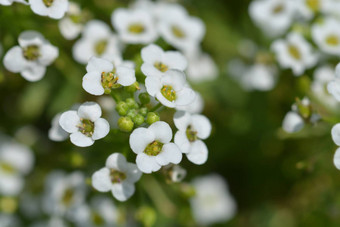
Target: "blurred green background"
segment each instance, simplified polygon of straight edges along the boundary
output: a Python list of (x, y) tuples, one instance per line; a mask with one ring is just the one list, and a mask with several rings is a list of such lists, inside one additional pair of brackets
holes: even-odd
[[(333, 165), (333, 155), (336, 148), (331, 139), (330, 133), (331, 125), (322, 123), (314, 127), (307, 127), (297, 135), (289, 136), (280, 129), (283, 118), (296, 97), (304, 97), (300, 86), (302, 78), (296, 78), (288, 72), (282, 73), (275, 89), (269, 92), (245, 92), (226, 74), (226, 66), (228, 61), (238, 55), (237, 44), (245, 38), (253, 40), (264, 48), (268, 48), (270, 43), (253, 24), (248, 15), (249, 0), (228, 1), (214, 0), (184, 0), (179, 2), (186, 7), (190, 13), (203, 19), (208, 29), (203, 44), (203, 49), (210, 54), (218, 64), (220, 75), (217, 80), (205, 83), (195, 84), (194, 88), (201, 92), (206, 103), (204, 112), (213, 123), (213, 132), (210, 138), (206, 141), (210, 151), (208, 162), (201, 166), (194, 165), (185, 160), (182, 164), (188, 171), (187, 182), (194, 177), (212, 172), (220, 173), (227, 179), (231, 193), (236, 199), (238, 206), (237, 215), (230, 222), (215, 226), (257, 226), (261, 227), (320, 226), (340, 226), (340, 173)], [(60, 55), (57, 61), (47, 69), (47, 74), (41, 81), (33, 83), (27, 82), (21, 76), (7, 72), (0, 63), (0, 131), (10, 135), (15, 135), (24, 142), (31, 144), (37, 157), (35, 169), (28, 179), (27, 188), (40, 192), (43, 182), (42, 177), (52, 169), (83, 170), (89, 178), (92, 173), (103, 165), (107, 156), (114, 152), (130, 152), (129, 161), (134, 161), (135, 157), (128, 148), (128, 134), (113, 131), (104, 139), (96, 142), (94, 146), (87, 148), (77, 148), (68, 141), (60, 143), (49, 141), (47, 134), (52, 117), (57, 113), (69, 109), (74, 103), (95, 100), (82, 89), (80, 81), (85, 73), (85, 67), (73, 61), (71, 51), (74, 41), (66, 41), (60, 34), (56, 21), (33, 14), (29, 7), (18, 4), (8, 7), (0, 6), (0, 42), (3, 46), (4, 52), (17, 43), (17, 36), (24, 30), (30, 29), (40, 31), (54, 45), (59, 47)], [(149, 176), (143, 176), (141, 181), (148, 182), (158, 178), (159, 185), (168, 193), (169, 201), (165, 201), (177, 207), (175, 214), (167, 215), (161, 205), (154, 201), (152, 188), (148, 187), (146, 183), (138, 183), (136, 195), (126, 203), (120, 204), (127, 209), (136, 209), (134, 204), (151, 206), (157, 210), (157, 221), (155, 226), (195, 226), (190, 219), (189, 205), (176, 185), (168, 185), (160, 172)], [(110, 16), (115, 7), (128, 5), (128, 1), (100, 0), (77, 1), (83, 8), (92, 12), (92, 17), (110, 23)]]

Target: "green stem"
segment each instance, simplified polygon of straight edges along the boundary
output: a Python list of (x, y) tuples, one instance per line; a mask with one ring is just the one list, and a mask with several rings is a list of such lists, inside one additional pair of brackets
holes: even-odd
[(158, 103), (157, 105), (152, 108), (151, 108), (150, 112), (153, 112), (157, 110), (163, 106), (161, 103)]
[(121, 102), (121, 98), (120, 95), (112, 91), (111, 94), (112, 97), (115, 101), (117, 104), (120, 100)]

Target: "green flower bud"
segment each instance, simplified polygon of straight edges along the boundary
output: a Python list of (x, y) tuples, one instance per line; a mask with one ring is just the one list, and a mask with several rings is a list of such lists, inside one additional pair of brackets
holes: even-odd
[(126, 91), (130, 93), (133, 93), (137, 91), (138, 89), (139, 91), (139, 84), (140, 83), (136, 82), (135, 83), (129, 86), (125, 87)]
[(134, 124), (130, 117), (120, 117), (118, 121), (118, 125), (119, 129), (125, 132), (131, 132), (134, 126)]
[(121, 101), (117, 103), (116, 109), (117, 111), (120, 116), (125, 116), (127, 113), (129, 109), (129, 107), (126, 102)]
[(137, 114), (137, 113), (136, 109), (132, 109), (128, 110), (128, 111), (126, 116), (131, 118), (132, 120)]
[(128, 98), (127, 100), (126, 98), (126, 102), (129, 108), (138, 108), (139, 107), (136, 101), (132, 98)]
[(140, 115), (142, 114), (138, 114), (132, 119), (133, 121), (136, 125), (137, 126), (138, 126), (144, 123), (144, 116)]
[(148, 112), (148, 109), (145, 107), (141, 108), (140, 107), (139, 113), (144, 116), (146, 116)]
[(160, 120), (160, 118), (158, 114), (154, 112), (149, 112), (147, 115), (147, 117), (146, 122), (150, 125)]
[(148, 93), (144, 92), (140, 94), (139, 97), (140, 102), (145, 105), (146, 103), (147, 105), (150, 101), (150, 97)]

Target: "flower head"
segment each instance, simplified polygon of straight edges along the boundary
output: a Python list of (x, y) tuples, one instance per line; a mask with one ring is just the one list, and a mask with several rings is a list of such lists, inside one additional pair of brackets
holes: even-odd
[(335, 73), (335, 78), (331, 81), (328, 83), (327, 88), (328, 92), (339, 102), (340, 102), (340, 63), (336, 66)]
[(82, 31), (84, 26), (83, 25), (83, 16), (80, 7), (77, 3), (71, 2), (70, 2), (66, 16), (61, 19), (58, 24), (61, 33), (65, 39), (72, 40), (76, 38)]
[(323, 23), (319, 24), (318, 23), (313, 25), (312, 30), (312, 35), (313, 39), (320, 49), (322, 51), (328, 54), (339, 56), (340, 56), (340, 22), (337, 20), (333, 18), (327, 18)]
[(54, 19), (60, 19), (64, 16), (68, 9), (68, 0), (29, 0), (29, 3), (32, 10), (35, 13), (42, 16), (47, 16)]

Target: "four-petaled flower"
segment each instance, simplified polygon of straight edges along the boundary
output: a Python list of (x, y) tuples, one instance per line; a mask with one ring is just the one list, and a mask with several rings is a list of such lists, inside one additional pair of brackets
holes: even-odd
[(61, 19), (65, 14), (67, 12), (69, 3), (68, 0), (29, 0), (29, 3), (32, 10), (35, 13), (42, 16), (47, 16), (54, 19)]

